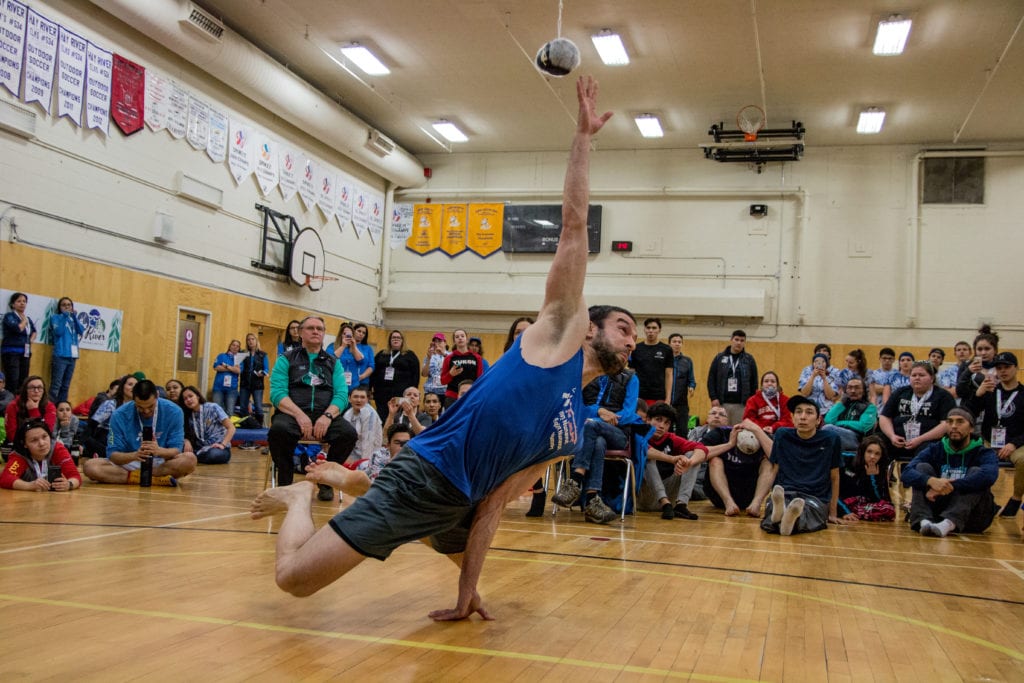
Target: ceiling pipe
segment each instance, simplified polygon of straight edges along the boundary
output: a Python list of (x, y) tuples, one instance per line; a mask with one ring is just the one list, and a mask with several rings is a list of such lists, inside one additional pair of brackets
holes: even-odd
[(388, 156), (381, 156), (367, 148), (371, 127), (285, 68), (238, 34), (226, 28), (219, 41), (213, 42), (183, 28), (179, 22), (187, 10), (188, 0), (89, 0), (95, 5), (255, 102), (275, 115), (280, 116), (322, 143), (400, 187), (416, 187), (425, 182), (422, 163), (409, 153), (397, 147)]

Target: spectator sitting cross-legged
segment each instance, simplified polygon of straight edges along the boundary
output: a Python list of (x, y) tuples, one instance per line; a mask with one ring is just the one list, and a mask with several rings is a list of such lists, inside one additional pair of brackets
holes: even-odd
[(750, 517), (760, 517), (762, 506), (774, 481), (774, 471), (768, 459), (773, 447), (772, 438), (754, 420), (746, 419), (731, 430), (721, 429), (710, 430), (703, 441), (708, 447), (708, 477), (711, 487), (705, 486), (709, 500), (716, 508), (724, 510), (726, 516), (737, 516), (743, 508)]
[(230, 461), (231, 453), (231, 441), (236, 429), (230, 418), (218, 404), (205, 401), (200, 391), (195, 386), (188, 386), (182, 391), (181, 398), (185, 411), (185, 440), (183, 448), (186, 453), (194, 453), (199, 464), (224, 464)]

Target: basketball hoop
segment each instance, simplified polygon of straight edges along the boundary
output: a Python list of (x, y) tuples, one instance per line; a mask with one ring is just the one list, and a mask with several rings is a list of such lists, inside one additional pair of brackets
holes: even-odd
[(314, 275), (306, 274), (305, 279), (304, 286), (313, 291), (321, 290), (324, 282), (331, 281), (336, 281), (340, 279), (339, 277), (326, 275)]
[(747, 142), (753, 142), (757, 140), (758, 133), (764, 126), (766, 122), (766, 117), (763, 110), (755, 105), (747, 105), (740, 110), (737, 114), (736, 120), (738, 128), (744, 133), (744, 140)]

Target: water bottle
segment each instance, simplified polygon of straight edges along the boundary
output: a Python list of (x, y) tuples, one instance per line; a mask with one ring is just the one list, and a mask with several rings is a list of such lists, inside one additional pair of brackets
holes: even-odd
[[(139, 484), (140, 487), (152, 487), (153, 462), (152, 456), (141, 461)], [(142, 441), (153, 441), (153, 428), (150, 426), (144, 426), (142, 432)]]

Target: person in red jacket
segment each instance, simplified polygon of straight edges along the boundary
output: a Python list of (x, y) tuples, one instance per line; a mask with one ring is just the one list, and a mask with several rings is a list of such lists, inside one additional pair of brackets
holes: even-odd
[(698, 465), (706, 460), (709, 451), (705, 445), (682, 438), (669, 431), (677, 418), (676, 410), (667, 402), (655, 402), (649, 409), (646, 420), (654, 429), (654, 433), (649, 437), (647, 457), (639, 499), (638, 509), (646, 511), (661, 511), (663, 520), (677, 518), (695, 520), (699, 516), (688, 509), (688, 503), (699, 469)]
[(39, 375), (30, 375), (23, 383), (16, 399), (7, 406), (5, 418), (5, 430), (8, 435), (15, 435), (19, 424), (34, 418), (43, 418), (49, 427), (52, 434), (56, 423), (56, 407), (49, 399), (44, 380)]
[[(51, 439), (49, 428), (43, 419), (32, 419), (22, 423), (17, 432), (14, 441), (14, 449), (0, 474), (0, 488), (30, 491), (66, 491), (81, 488), (81, 475), (70, 454), (61, 442)], [(58, 467), (60, 472), (59, 477), (48, 477), (50, 467)]]
[(767, 371), (761, 378), (761, 390), (753, 395), (747, 401), (742, 419), (749, 419), (758, 425), (766, 434), (773, 434), (778, 427), (793, 427), (792, 417), (786, 405), (788, 398), (782, 391), (778, 376), (772, 371)]

